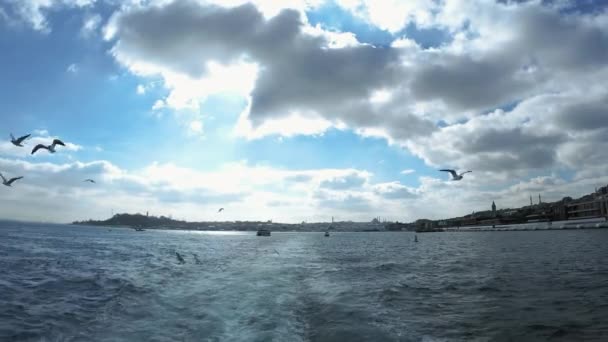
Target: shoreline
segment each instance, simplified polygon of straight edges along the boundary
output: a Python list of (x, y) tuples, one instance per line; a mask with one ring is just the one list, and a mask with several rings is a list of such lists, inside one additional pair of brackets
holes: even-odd
[[(554, 225), (538, 225), (528, 224), (494, 227), (477, 227), (473, 226), (457, 228), (443, 228), (426, 231), (404, 230), (340, 230), (332, 229), (332, 233), (373, 233), (382, 232), (405, 233), (439, 233), (462, 232), (466, 233), (481, 232), (535, 231), (583, 230), (589, 230), (608, 229), (608, 222), (588, 222), (586, 223), (577, 223)], [(236, 229), (226, 229), (222, 230), (212, 229), (198, 229), (165, 227), (143, 227), (141, 231), (154, 230), (177, 231), (212, 232), (219, 233), (249, 232), (253, 233), (257, 232), (257, 229), (246, 229), (242, 230)], [(74, 226), (108, 229), (128, 229), (135, 230), (139, 227), (134, 227), (126, 225), (98, 225), (76, 224), (68, 224)], [(269, 229), (273, 232), (300, 233), (324, 233), (326, 230), (295, 230), (281, 229), (275, 230)]]

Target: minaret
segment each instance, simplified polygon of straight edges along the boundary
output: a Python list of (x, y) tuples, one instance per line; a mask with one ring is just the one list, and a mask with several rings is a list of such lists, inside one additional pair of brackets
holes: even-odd
[(541, 198), (541, 194), (539, 194), (539, 204), (543, 203), (542, 202)]
[(531, 194), (530, 197), (530, 206), (533, 206), (533, 202)]
[(492, 208), (493, 215), (495, 218), (496, 214), (496, 206), (494, 200), (492, 203), (491, 209)]

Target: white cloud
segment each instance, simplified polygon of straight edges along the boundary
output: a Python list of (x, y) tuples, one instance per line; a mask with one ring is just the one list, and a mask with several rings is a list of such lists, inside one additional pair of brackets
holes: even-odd
[(400, 174), (407, 175), (417, 172), (413, 169), (405, 169), (400, 172)]
[[(153, 214), (171, 214), (190, 220), (217, 220), (217, 207), (228, 208), (221, 220), (263, 220), (272, 219), (277, 222), (293, 222), (325, 220), (334, 215), (347, 219), (366, 221), (379, 215), (392, 220), (411, 221), (423, 217), (435, 219), (457, 216), (489, 208), (492, 199), (502, 208), (526, 205), (530, 195), (541, 193), (545, 201), (558, 200), (567, 195), (576, 197), (592, 191), (596, 187), (608, 183), (608, 176), (594, 179), (583, 179), (569, 182), (556, 176), (538, 177), (526, 182), (522, 181), (502, 190), (488, 190), (476, 182), (451, 182), (422, 176), (418, 187), (408, 187), (396, 181), (390, 182), (374, 183), (372, 174), (364, 170), (350, 169), (327, 169), (289, 170), (238, 162), (223, 164), (215, 171), (202, 171), (171, 164), (154, 163), (141, 169), (124, 170), (106, 161), (55, 163), (0, 158), (0, 169), (7, 177), (26, 176), (11, 189), (7, 189), (0, 202), (0, 217), (63, 222), (91, 218), (102, 219), (108, 217), (110, 212), (142, 212), (149, 211)], [(92, 185), (81, 181), (91, 177), (98, 182)], [(21, 210), (26, 207), (36, 206), (37, 211)]]
[(197, 119), (190, 122), (189, 127), (190, 132), (197, 135), (201, 135), (203, 132), (203, 123), (202, 121)]
[[(279, 135), (288, 137), (298, 135), (318, 135), (323, 134), (326, 130), (334, 125), (329, 121), (315, 114), (311, 114), (308, 116), (297, 113), (293, 113), (286, 117), (268, 120), (263, 123), (258, 127), (254, 127), (248, 119), (245, 111), (241, 116), (235, 128), (234, 133), (238, 136), (246, 137), (248, 139), (255, 139), (270, 135)], [(344, 126), (337, 126), (340, 128)]]
[(401, 30), (410, 23), (414, 23), (421, 27), (430, 26), (434, 20), (434, 16), (433, 11), (438, 10), (438, 2), (425, 0), (410, 0), (406, 1), (400, 0), (336, 0), (337, 4), (348, 10), (355, 15), (384, 30), (395, 33)]
[(158, 110), (162, 109), (166, 107), (166, 105), (164, 101), (159, 99), (160, 100), (156, 100), (152, 107), (152, 110)]
[(75, 74), (78, 73), (79, 69), (78, 65), (73, 63), (66, 68), (66, 70), (67, 72)]
[(136, 89), (137, 94), (142, 95), (144, 95), (146, 92), (146, 87), (141, 84), (139, 84)]
[(102, 17), (98, 14), (94, 14), (92, 15), (88, 15), (84, 18), (81, 30), (80, 32), (81, 36), (86, 38), (91, 37), (97, 34), (97, 31), (101, 23), (102, 19)]
[(418, 197), (417, 190), (403, 185), (398, 182), (390, 182), (388, 183), (382, 183), (374, 185), (374, 193), (379, 196), (385, 199), (392, 200), (399, 200), (410, 199)]
[(51, 31), (51, 28), (46, 18), (46, 14), (49, 10), (62, 7), (73, 8), (80, 8), (89, 6), (96, 2), (94, 0), (8, 0), (7, 4), (14, 14), (15, 18), (21, 21), (28, 23), (35, 30), (47, 33)]

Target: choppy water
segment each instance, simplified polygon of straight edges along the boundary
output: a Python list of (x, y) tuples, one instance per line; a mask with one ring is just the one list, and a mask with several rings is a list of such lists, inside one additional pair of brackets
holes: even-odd
[[(270, 238), (258, 237), (251, 233), (215, 234), (197, 232), (157, 231), (136, 232), (132, 230), (83, 227), (1, 223), (0, 228), (0, 341), (444, 341), (607, 340), (608, 333), (608, 230), (532, 232), (435, 233), (419, 234), (419, 243), (413, 243), (413, 233), (336, 233), (326, 239), (322, 233), (274, 233)], [(186, 264), (178, 264), (175, 251), (184, 256)]]

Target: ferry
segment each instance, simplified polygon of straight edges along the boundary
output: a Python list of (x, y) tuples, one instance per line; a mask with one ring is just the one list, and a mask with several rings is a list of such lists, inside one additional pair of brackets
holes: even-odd
[(258, 230), (256, 235), (259, 236), (271, 236), (271, 231), (266, 229), (261, 229), (259, 230)]

